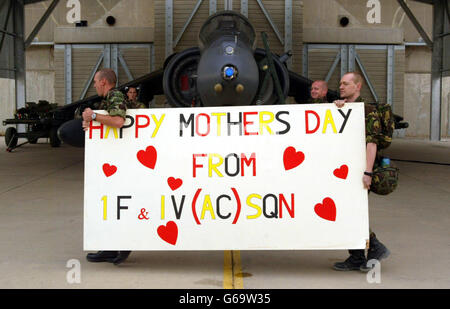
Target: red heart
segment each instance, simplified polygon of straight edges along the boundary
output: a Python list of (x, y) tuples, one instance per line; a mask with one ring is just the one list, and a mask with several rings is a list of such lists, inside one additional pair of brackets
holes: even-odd
[(323, 204), (317, 204), (314, 209), (316, 214), (320, 217), (326, 220), (331, 221), (335, 221), (336, 219), (336, 207), (334, 202), (330, 197), (329, 199), (328, 197), (323, 200)]
[(183, 183), (182, 179), (178, 178), (170, 177), (167, 181), (169, 186), (173, 191), (179, 188)]
[(141, 150), (137, 153), (137, 157), (140, 163), (147, 167), (151, 169), (154, 169), (156, 163), (157, 157), (157, 153), (156, 149), (152, 146), (148, 146), (145, 151)]
[(348, 174), (348, 166), (346, 165), (342, 165), (339, 169), (335, 169), (333, 173), (337, 178), (346, 179)]
[(294, 168), (298, 166), (304, 161), (305, 157), (304, 153), (300, 151), (297, 152), (295, 148), (293, 147), (288, 147), (285, 151), (283, 156), (284, 166), (286, 170), (289, 170)]
[(170, 221), (165, 225), (167, 226), (162, 225), (158, 227), (157, 232), (161, 239), (165, 241), (170, 244), (175, 245), (177, 241), (178, 233), (178, 228), (175, 222), (171, 221)]
[(103, 166), (103, 171), (106, 177), (109, 177), (116, 173), (117, 169), (117, 167), (116, 166), (105, 163)]

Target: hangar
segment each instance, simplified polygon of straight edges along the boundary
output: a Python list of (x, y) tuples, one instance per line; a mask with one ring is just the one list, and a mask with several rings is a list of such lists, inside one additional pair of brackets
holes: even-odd
[[(162, 67), (166, 58), (174, 52), (178, 52), (197, 44), (197, 34), (202, 23), (212, 14), (221, 10), (234, 10), (248, 17), (258, 32), (265, 31), (268, 35), (272, 50), (280, 55), (292, 50), (292, 57), (288, 64), (290, 69), (307, 78), (328, 80), (331, 88), (337, 89), (339, 79), (345, 71), (357, 70), (364, 75), (367, 85), (363, 96), (377, 102), (386, 102), (409, 123), (409, 128), (395, 131), (396, 141), (415, 156), (402, 158), (412, 161), (439, 163), (443, 170), (435, 171), (440, 182), (433, 194), (444, 196), (443, 201), (448, 201), (448, 138), (450, 133), (449, 30), (448, 1), (441, 0), (408, 1), (404, 0), (376, 1), (323, 0), (319, 1), (231, 0), (204, 0), (192, 1), (170, 0), (96, 0), (48, 0), (44, 1), (8, 0), (2, 2), (0, 10), (0, 80), (1, 90), (0, 118), (4, 119), (12, 117), (16, 109), (24, 107), (26, 103), (43, 100), (63, 106), (95, 94), (92, 81), (94, 72), (101, 67), (112, 67), (119, 77), (119, 84), (124, 84)], [(43, 162), (44, 171), (36, 172), (36, 178), (24, 181), (18, 179), (12, 186), (6, 182), (2, 194), (11, 195), (14, 189), (54, 171)], [(409, 175), (410, 184), (422, 187), (423, 183), (414, 183), (413, 178), (429, 169), (422, 166)], [(156, 96), (152, 102), (154, 107), (168, 107), (164, 96)], [(214, 285), (222, 279), (216, 273), (212, 279), (197, 282)], [(5, 163), (20, 166), (20, 161), (2, 156)], [(434, 284), (448, 286), (448, 280), (439, 277)], [(392, 153), (400, 157), (405, 150), (393, 148)], [(434, 182), (434, 176), (428, 174), (425, 187)], [(80, 164), (74, 151), (70, 164)], [(35, 150), (51, 157), (55, 155), (48, 150)], [(249, 278), (250, 286), (259, 287), (259, 283)], [(418, 144), (409, 138), (430, 140)], [(292, 255), (288, 258), (291, 267), (296, 256)], [(247, 258), (261, 262), (256, 254)], [(392, 287), (402, 281), (392, 278)], [(393, 200), (400, 204), (403, 197), (397, 196)], [(443, 214), (443, 226), (448, 220), (448, 215)], [(4, 176), (15, 174), (8, 168)], [(406, 169), (414, 165), (410, 162), (405, 164)], [(157, 257), (144, 257), (154, 262)], [(0, 131), (4, 133), (7, 126), (1, 126)], [(434, 204), (439, 214), (443, 211)], [(387, 213), (376, 213), (383, 218)], [(416, 214), (422, 213), (417, 205)], [(262, 48), (262, 42), (258, 39), (258, 46)], [(288, 103), (296, 104), (291, 97)], [(75, 204), (77, 200), (74, 195), (72, 200)], [(30, 144), (29, 152), (34, 154)], [(18, 287), (21, 281), (14, 281)], [(276, 260), (276, 255), (269, 258)]]
[[(323, 1), (313, 4), (307, 1), (288, 1), (282, 4), (277, 1), (199, 1), (191, 4), (174, 1), (133, 1), (126, 4), (121, 1), (85, 3), (78, 1), (24, 1), (23, 6), (15, 2), (4, 1), (2, 8), (2, 19), (6, 27), (2, 34), (2, 87), (6, 104), (2, 104), (1, 113), (3, 119), (10, 118), (16, 109), (24, 106), (26, 102), (37, 102), (41, 100), (64, 105), (93, 94), (92, 71), (98, 67), (111, 67), (118, 72), (119, 85), (160, 68), (168, 54), (193, 46), (201, 21), (218, 10), (231, 8), (249, 17), (258, 32), (267, 31), (273, 51), (281, 54), (289, 49), (294, 53), (288, 65), (292, 70), (312, 79), (325, 79), (336, 89), (339, 76), (344, 71), (353, 69), (364, 73), (369, 86), (362, 95), (372, 100), (386, 102), (392, 105), (394, 112), (409, 120), (410, 128), (396, 132), (401, 137), (429, 138), (436, 141), (449, 135), (448, 90), (448, 39), (446, 27), (445, 1), (431, 5), (429, 1), (397, 1), (375, 2)], [(20, 43), (15, 34), (22, 31), (27, 53), (21, 53)], [(26, 84), (26, 76), (31, 80), (40, 79), (40, 87)], [(433, 86), (424, 83), (433, 71), (435, 76)], [(437, 37), (434, 50), (430, 37)], [(157, 99), (158, 107), (163, 105), (163, 99)], [(164, 20), (153, 16), (165, 16)], [(258, 40), (259, 48), (263, 43)]]

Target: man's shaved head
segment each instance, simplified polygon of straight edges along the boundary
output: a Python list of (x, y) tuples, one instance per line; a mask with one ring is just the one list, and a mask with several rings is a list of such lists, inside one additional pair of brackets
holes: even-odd
[(105, 79), (106, 80), (108, 84), (115, 85), (116, 85), (117, 79), (115, 72), (111, 69), (110, 68), (106, 68), (99, 71), (97, 72), (99, 80)]
[(364, 79), (360, 73), (356, 72), (350, 72), (345, 74), (344, 74), (340, 82), (340, 95), (342, 99), (346, 99), (349, 102), (354, 102), (360, 95), (361, 89), (363, 85), (364, 81)]
[(320, 80), (316, 80), (318, 81), (314, 81), (311, 86), (311, 97), (314, 99), (321, 99), (326, 97), (328, 90), (328, 85), (326, 81)]
[(344, 75), (351, 75), (354, 83), (356, 84), (361, 83), (362, 86), (364, 83), (364, 79), (362, 75), (360, 73), (356, 72), (349, 72)]
[(117, 78), (115, 72), (111, 69), (102, 69), (95, 74), (94, 79), (94, 86), (98, 95), (105, 97), (106, 97), (107, 94), (109, 90), (110, 90), (116, 86)]

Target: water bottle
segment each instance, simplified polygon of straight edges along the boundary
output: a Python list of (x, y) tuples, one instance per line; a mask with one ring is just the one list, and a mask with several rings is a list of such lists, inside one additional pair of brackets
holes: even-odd
[(384, 167), (389, 167), (390, 165), (390, 159), (386, 157), (384, 157), (381, 162), (381, 167), (386, 168)]

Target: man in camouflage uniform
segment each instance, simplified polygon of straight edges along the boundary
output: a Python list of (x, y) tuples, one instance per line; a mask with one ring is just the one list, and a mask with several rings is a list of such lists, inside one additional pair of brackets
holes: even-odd
[(322, 80), (317, 80), (312, 83), (311, 88), (310, 94), (311, 98), (309, 99), (308, 103), (328, 103), (327, 101), (328, 83)]
[(136, 87), (129, 87), (127, 93), (127, 108), (132, 109), (136, 109), (147, 108), (147, 106), (143, 103), (138, 101), (137, 98), (138, 94), (137, 89)]
[[(377, 156), (377, 145), (381, 142), (384, 137), (382, 133), (381, 121), (375, 107), (365, 102), (365, 106), (366, 156), (366, 170), (363, 176), (363, 183), (365, 188), (369, 190), (372, 180), (372, 176), (375, 160)], [(376, 237), (372, 230), (370, 230), (370, 244), (366, 260), (365, 250), (349, 250), (350, 256), (347, 260), (334, 264), (334, 269), (342, 271), (356, 270), (367, 271), (371, 269), (368, 265), (368, 261), (375, 259), (380, 260), (389, 256), (390, 252)], [(340, 83), (340, 95), (342, 99), (334, 102), (338, 108), (342, 108), (346, 102), (364, 102), (360, 95), (363, 79), (359, 73), (351, 72), (343, 76)]]
[(94, 120), (110, 127), (121, 128), (126, 120), (126, 114), (127, 106), (125, 97), (122, 92), (113, 89), (116, 84), (116, 75), (114, 71), (110, 69), (103, 69), (96, 73), (94, 80), (94, 86), (98, 95), (104, 98), (101, 102), (94, 107), (96, 109), (108, 111), (108, 115), (97, 114), (90, 108), (86, 108), (83, 112), (82, 116), (83, 120), (83, 127), (86, 131), (89, 127), (89, 123)]
[[(96, 114), (92, 109), (87, 108), (83, 111), (82, 116), (83, 121), (82, 125), (85, 131), (87, 130), (91, 121), (94, 120), (111, 127), (120, 128), (123, 126), (126, 119), (126, 109), (127, 111), (126, 100), (124, 94), (117, 90), (113, 90), (116, 84), (117, 79), (114, 71), (110, 69), (102, 69), (94, 76), (94, 86), (98, 95), (104, 98), (99, 104), (95, 106), (95, 109), (104, 110), (108, 111), (108, 115)], [(87, 260), (90, 262), (110, 262), (118, 265), (127, 259), (131, 251), (99, 251), (96, 253), (91, 253), (87, 254)]]

